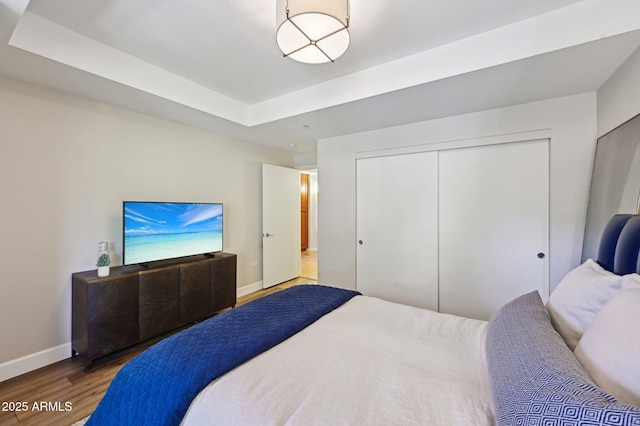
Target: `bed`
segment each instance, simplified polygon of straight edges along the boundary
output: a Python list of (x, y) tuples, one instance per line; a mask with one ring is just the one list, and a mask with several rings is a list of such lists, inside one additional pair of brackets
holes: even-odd
[(602, 236), (597, 260), (590, 259), (567, 274), (544, 305), (537, 292), (525, 294), (505, 305), (488, 322), (429, 311), (367, 297), (353, 291), (319, 285), (299, 285), (226, 312), (160, 342), (122, 367), (87, 424), (212, 425), (406, 424), (443, 425), (640, 425), (640, 278), (637, 273), (640, 244), (640, 215), (616, 215), (610, 220)]

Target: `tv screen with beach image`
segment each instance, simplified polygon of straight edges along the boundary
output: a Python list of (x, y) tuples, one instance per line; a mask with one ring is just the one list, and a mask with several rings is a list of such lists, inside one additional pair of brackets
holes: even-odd
[(145, 202), (128, 202), (123, 202), (123, 264), (128, 265), (222, 251), (223, 243), (223, 205), (219, 203)]

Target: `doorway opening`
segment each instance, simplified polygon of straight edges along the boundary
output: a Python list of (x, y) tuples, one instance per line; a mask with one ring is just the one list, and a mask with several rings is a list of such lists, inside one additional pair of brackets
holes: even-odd
[(318, 189), (317, 170), (313, 170), (305, 170), (300, 172), (300, 212), (301, 218), (300, 222), (301, 226), (301, 254), (300, 277), (318, 281), (317, 262), (317, 199)]

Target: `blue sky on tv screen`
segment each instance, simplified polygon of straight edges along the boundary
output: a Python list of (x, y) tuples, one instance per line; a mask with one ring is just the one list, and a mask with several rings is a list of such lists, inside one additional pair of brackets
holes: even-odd
[(124, 223), (125, 235), (130, 236), (140, 235), (163, 234), (222, 231), (222, 204), (173, 203), (137, 202), (126, 202), (124, 207)]

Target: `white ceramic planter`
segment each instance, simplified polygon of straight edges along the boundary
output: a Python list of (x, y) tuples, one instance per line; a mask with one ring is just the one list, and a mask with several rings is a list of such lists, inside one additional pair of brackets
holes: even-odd
[(98, 277), (105, 277), (109, 276), (110, 272), (110, 266), (101, 266), (103, 267), (98, 267), (97, 270)]

